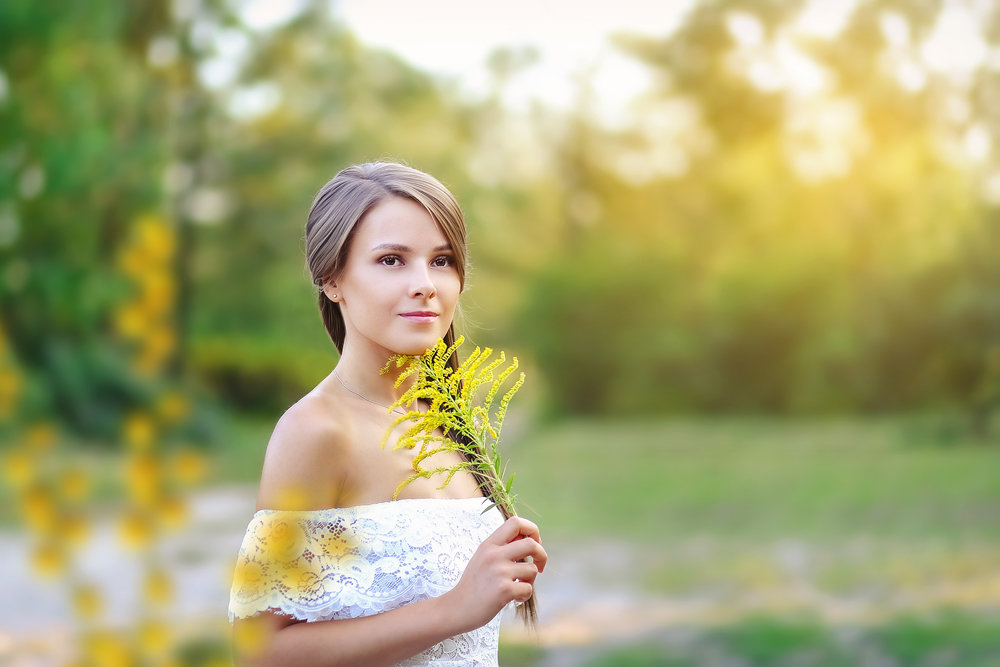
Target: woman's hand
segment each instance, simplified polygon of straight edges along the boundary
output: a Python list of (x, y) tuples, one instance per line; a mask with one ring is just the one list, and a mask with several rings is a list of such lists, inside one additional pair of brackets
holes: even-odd
[(525, 602), (532, 596), (535, 578), (545, 567), (547, 556), (541, 545), (538, 527), (530, 521), (519, 517), (511, 517), (481, 544), (470, 560), (457, 586), (445, 595), (450, 597), (449, 606), (455, 615), (462, 632), (483, 626), (497, 615), (511, 601)]

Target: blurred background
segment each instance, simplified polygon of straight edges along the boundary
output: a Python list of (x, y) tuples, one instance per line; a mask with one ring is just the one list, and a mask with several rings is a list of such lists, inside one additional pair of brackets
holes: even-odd
[(470, 339), (517, 355), (529, 373), (503, 439), (524, 514), (541, 524), (552, 565), (539, 585), (541, 620), (537, 635), (504, 625), (502, 665), (994, 665), (1000, 662), (1000, 10), (990, 1), (836, 0), (623, 0), (590, 11), (562, 1), (507, 3), (217, 0), (69, 3), (6, 0), (0, 4), (0, 501), (0, 665), (229, 665), (228, 586), (271, 427), (281, 412), (328, 373), (337, 359), (320, 323), (302, 256), (304, 219), (315, 191), (344, 165), (379, 158), (400, 160), (438, 176), (462, 202), (470, 230), (472, 264), (461, 327)]

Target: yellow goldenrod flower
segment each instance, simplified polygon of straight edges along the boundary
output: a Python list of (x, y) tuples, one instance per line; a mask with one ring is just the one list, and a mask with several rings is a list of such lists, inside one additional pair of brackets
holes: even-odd
[(158, 655), (163, 653), (169, 648), (170, 642), (170, 635), (166, 626), (162, 623), (157, 621), (147, 620), (141, 624), (138, 630), (138, 634), (139, 644), (143, 652), (149, 655)]
[(85, 638), (83, 644), (85, 652), (85, 659), (87, 663), (104, 667), (131, 667), (139, 662), (126, 641), (107, 632), (93, 634)]
[(147, 258), (140, 248), (130, 245), (123, 250), (118, 256), (118, 268), (124, 275), (137, 280), (147, 268)]
[(144, 413), (139, 412), (135, 412), (126, 417), (123, 427), (123, 436), (125, 441), (132, 450), (143, 451), (147, 450), (151, 447), (156, 436), (156, 428), (154, 423), (150, 416)]
[(178, 392), (168, 392), (159, 397), (156, 403), (156, 411), (159, 417), (167, 422), (178, 422), (187, 417), (190, 411), (190, 405), (187, 397)]
[(322, 594), (324, 585), (322, 579), (317, 571), (314, 562), (301, 558), (283, 563), (277, 568), (280, 575), (280, 586), (301, 595), (312, 597)]
[(303, 488), (296, 486), (283, 488), (278, 493), (278, 506), (283, 509), (292, 511), (297, 510), (305, 510), (309, 505), (309, 498), (307, 493)]
[(90, 524), (80, 513), (70, 513), (63, 516), (59, 521), (60, 527), (60, 531), (66, 544), (73, 547), (78, 547), (86, 541), (90, 534)]
[(199, 453), (193, 450), (187, 449), (175, 453), (171, 460), (171, 467), (172, 477), (183, 484), (192, 485), (202, 480), (205, 474), (207, 465), (204, 457)]
[(160, 499), (156, 506), (157, 515), (164, 527), (168, 529), (175, 530), (183, 526), (188, 517), (188, 509), (187, 504), (183, 499), (178, 496), (165, 496)]
[(154, 320), (162, 319), (171, 313), (175, 300), (176, 287), (172, 276), (167, 269), (147, 271), (139, 280), (140, 288), (139, 303), (149, 319)]
[(160, 465), (156, 458), (149, 452), (144, 452), (131, 456), (125, 463), (125, 483), (130, 498), (140, 506), (150, 506), (157, 500), (160, 495), (162, 487), (161, 482)]
[(114, 311), (112, 318), (114, 329), (118, 335), (127, 340), (138, 340), (143, 338), (150, 324), (147, 315), (139, 305), (132, 303), (128, 303)]
[(266, 628), (267, 619), (262, 615), (257, 615), (242, 620), (234, 626), (233, 638), (234, 648), (237, 653), (250, 658), (260, 655), (266, 647), (266, 642), (269, 635)]
[(149, 263), (162, 265), (169, 262), (174, 255), (175, 247), (175, 236), (169, 224), (164, 218), (152, 215), (141, 217), (136, 225), (136, 237), (135, 244), (142, 252)]
[(92, 620), (99, 616), (103, 611), (103, 600), (99, 592), (95, 587), (88, 585), (80, 585), (73, 592), (73, 607), (76, 614), (79, 618), (87, 620)]
[[(510, 401), (523, 384), (523, 372), (502, 398), (495, 412), (492, 405), (502, 386), (518, 367), (517, 358), (513, 358), (510, 365), (496, 376), (495, 372), (506, 360), (502, 351), (497, 359), (487, 362), (493, 353), (491, 348), (475, 348), (466, 361), (453, 370), (448, 361), (465, 339), (460, 337), (449, 347), (441, 339), (422, 356), (394, 356), (381, 371), (385, 374), (390, 368), (401, 369), (394, 384), (398, 388), (405, 382), (413, 383), (391, 407), (389, 411), (421, 400), (430, 407), (424, 412), (413, 410), (396, 418), (383, 437), (383, 446), (401, 424), (410, 424), (397, 440), (395, 448), (418, 449), (412, 463), (414, 472), (396, 488), (394, 498), (408, 484), (416, 479), (443, 476), (443, 488), (459, 470), (468, 470), (477, 474), (482, 481), (484, 493), (493, 499), (505, 514), (513, 514), (512, 477), (503, 482), (504, 473), (498, 450), (498, 439)], [(424, 468), (436, 455), (445, 452), (462, 453), (463, 463), (450, 467)], [(479, 387), (490, 386), (485, 399), (478, 405), (473, 403)]]
[(22, 511), (27, 522), (32, 529), (41, 534), (52, 534), (58, 531), (58, 509), (49, 489), (39, 484), (35, 484), (26, 489), (21, 496)]
[(57, 431), (54, 425), (47, 423), (35, 423), (27, 430), (27, 440), (29, 448), (35, 452), (42, 453), (51, 450), (55, 444), (57, 439)]
[(13, 369), (0, 367), (0, 416), (5, 418), (12, 414), (20, 394), (23, 383), (23, 379), (20, 373)]
[(19, 449), (10, 452), (5, 455), (3, 459), (3, 474), (8, 483), (15, 488), (22, 488), (28, 485), (36, 479), (37, 475), (36, 459), (27, 452)]
[(259, 532), (261, 544), (269, 561), (290, 562), (299, 559), (306, 545), (306, 534), (295, 518), (285, 513), (280, 513), (264, 518), (263, 523)]
[(153, 569), (147, 573), (143, 587), (144, 597), (147, 603), (155, 605), (162, 605), (167, 603), (173, 598), (173, 585), (171, 580), (166, 571), (161, 569)]
[(33, 550), (31, 556), (31, 564), (36, 573), (45, 578), (53, 578), (63, 573), (67, 567), (68, 561), (67, 555), (61, 544), (51, 539), (36, 546)]
[(257, 561), (249, 560), (239, 560), (235, 567), (233, 577), (233, 586), (235, 590), (245, 593), (247, 597), (255, 597), (261, 594), (265, 589), (266, 584), (263, 565)]
[(62, 472), (58, 480), (58, 486), (61, 496), (67, 500), (73, 502), (80, 502), (86, 497), (90, 490), (90, 479), (84, 471), (78, 468), (73, 468)]
[(128, 548), (139, 550), (149, 547), (155, 535), (153, 523), (148, 515), (133, 511), (122, 517), (119, 522), (119, 537)]

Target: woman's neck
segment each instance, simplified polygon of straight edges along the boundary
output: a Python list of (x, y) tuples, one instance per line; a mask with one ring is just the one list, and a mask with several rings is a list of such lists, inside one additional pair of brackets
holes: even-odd
[(371, 402), (387, 407), (396, 402), (412, 384), (414, 380), (408, 377), (399, 387), (394, 386), (401, 371), (392, 364), (386, 368), (393, 353), (383, 349), (362, 351), (345, 345), (340, 358), (334, 370), (336, 378), (349, 392), (354, 393)]

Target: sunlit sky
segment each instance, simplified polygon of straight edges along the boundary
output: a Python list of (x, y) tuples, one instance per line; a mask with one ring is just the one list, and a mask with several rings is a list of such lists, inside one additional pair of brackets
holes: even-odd
[[(618, 33), (666, 38), (678, 29), (699, 0), (619, 0), (581, 10), (578, 0), (507, 0), (503, 3), (468, 0), (327, 0), (332, 15), (346, 24), (363, 44), (392, 52), (468, 97), (479, 98), (491, 90), (490, 54), (502, 46), (516, 52), (533, 51), (535, 57), (504, 84), (501, 95), (505, 108), (516, 113), (540, 104), (556, 111), (578, 109), (584, 82), (596, 93), (587, 99), (586, 114), (608, 128), (650, 129), (652, 146), (660, 148), (636, 159), (625, 154), (625, 170), (640, 180), (654, 175), (683, 173), (687, 162), (683, 155), (664, 154), (664, 136), (678, 146), (697, 134), (697, 115), (682, 104), (665, 104), (637, 113), (631, 102), (650, 88), (654, 75), (645, 65), (617, 51), (610, 39)], [(800, 48), (798, 37), (836, 40), (861, 0), (808, 0), (780, 29), (769, 35), (749, 2), (726, 15), (726, 27), (733, 41), (726, 65), (760, 89), (787, 93), (789, 129), (803, 149), (795, 151), (796, 169), (810, 181), (843, 174), (850, 170), (853, 154), (863, 154), (870, 141), (862, 127), (857, 102), (845, 96), (833, 73)], [(943, 0), (929, 32), (918, 38), (904, 15), (887, 10), (879, 17), (886, 50), (878, 66), (895, 78), (902, 88), (914, 93), (926, 87), (932, 75), (952, 78), (959, 86), (980, 66), (1000, 71), (1000, 47), (988, 43), (982, 31), (994, 11), (988, 0)], [(231, 29), (214, 35), (218, 56), (200, 66), (201, 79), (211, 87), (225, 87), (234, 82), (238, 63), (251, 47), (247, 35)], [(281, 26), (301, 10), (305, 0), (235, 0), (244, 24), (253, 31), (266, 31)], [(282, 93), (273, 82), (260, 82), (234, 90), (229, 99), (233, 117), (255, 117), (280, 103)], [(950, 120), (966, 126), (954, 152), (958, 159), (982, 163), (995, 151), (985, 126), (957, 117)], [(969, 106), (941, 101), (959, 111)], [(179, 6), (194, 0), (175, 0)]]
[[(557, 109), (569, 109), (576, 100), (580, 75), (586, 75), (600, 92), (594, 112), (606, 122), (614, 122), (616, 112), (633, 96), (648, 87), (650, 74), (642, 65), (618, 53), (609, 43), (609, 37), (619, 32), (664, 37), (675, 31), (696, 0), (616, 0), (614, 4), (585, 9), (572, 0), (506, 0), (502, 4), (480, 0), (330, 0), (331, 13), (345, 22), (364, 44), (390, 51), (440, 79), (453, 83), (462, 93), (472, 97), (482, 96), (489, 89), (490, 75), (487, 63), (488, 55), (499, 47), (534, 49), (538, 58), (507, 85), (502, 96), (508, 109), (523, 110), (536, 101)], [(297, 2), (277, 3), (270, 0), (243, 0), (241, 17), (251, 28), (268, 29), (297, 11)]]
[(537, 51), (538, 59), (511, 82), (503, 95), (509, 108), (524, 109), (534, 98), (556, 108), (571, 108), (577, 95), (578, 74), (591, 73), (600, 95), (596, 111), (608, 116), (626, 100), (649, 85), (649, 73), (640, 64), (617, 53), (607, 41), (612, 34), (623, 32), (663, 37), (675, 30), (695, 0), (616, 0), (613, 4), (584, 7), (575, 0), (506, 0), (500, 3), (477, 0), (424, 0), (420, 2), (401, 2), (390, 0), (334, 0), (334, 13), (344, 18), (364, 42), (394, 51), (426, 70), (454, 80), (466, 92), (475, 96), (488, 90), (489, 74), (485, 63), (490, 52), (501, 46), (514, 48), (529, 47)]
[[(600, 93), (592, 103), (598, 119), (610, 125), (620, 125), (629, 100), (650, 86), (650, 72), (642, 65), (616, 51), (608, 39), (618, 32), (664, 38), (675, 31), (698, 0), (621, 0), (583, 10), (577, 0), (506, 0), (503, 4), (478, 0), (329, 0), (331, 13), (346, 23), (364, 44), (390, 51), (438, 78), (454, 84), (464, 95), (481, 96), (491, 87), (487, 58), (496, 48), (532, 49), (538, 57), (507, 84), (502, 95), (507, 108), (523, 111), (536, 101), (556, 109), (570, 109), (576, 103), (582, 76)], [(943, 9), (929, 38), (921, 45), (919, 61), (898, 64), (901, 84), (911, 88), (921, 87), (926, 69), (959, 73), (998, 59), (995, 48), (991, 50), (977, 26), (984, 17), (975, 2), (952, 0), (942, 3)], [(778, 40), (769, 54), (761, 54), (762, 27), (752, 13), (753, 3), (748, 1), (746, 11), (732, 11), (728, 25), (737, 51), (743, 49), (749, 69), (745, 73), (759, 88), (783, 88), (803, 94), (822, 93), (828, 82), (823, 71), (786, 41)], [(794, 32), (834, 39), (854, 10), (858, 0), (811, 0), (791, 24)], [(244, 22), (253, 29), (265, 30), (280, 24), (299, 11), (303, 0), (238, 0)], [(889, 46), (905, 46), (913, 37), (899, 15), (887, 14), (882, 28)]]

